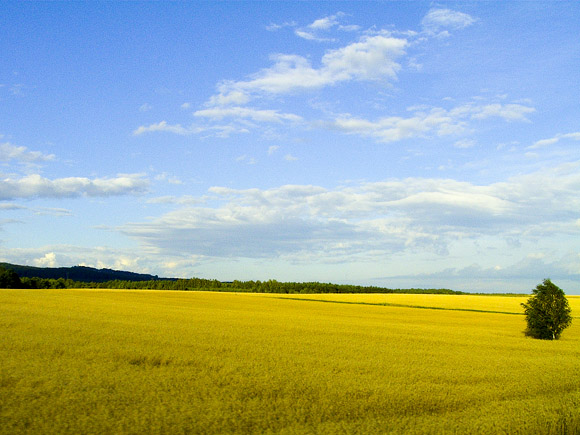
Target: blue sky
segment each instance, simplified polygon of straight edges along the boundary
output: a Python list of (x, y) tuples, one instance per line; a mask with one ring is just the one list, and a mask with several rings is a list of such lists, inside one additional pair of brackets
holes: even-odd
[(580, 4), (573, 2), (326, 2), (105, 2), (2, 2), (0, 15), (0, 261), (39, 266), (91, 265), (167, 276), (249, 280), (318, 281), (397, 287), (439, 287), (482, 292), (527, 292), (548, 276), (568, 293), (580, 293)]

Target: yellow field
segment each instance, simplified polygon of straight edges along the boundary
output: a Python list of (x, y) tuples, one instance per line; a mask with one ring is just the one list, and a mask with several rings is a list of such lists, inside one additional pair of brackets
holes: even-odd
[[(282, 297), (293, 299), (316, 300), (322, 301), (365, 304), (399, 306), (470, 311), (522, 314), (523, 310), (520, 304), (527, 301), (530, 296), (506, 296), (484, 295), (449, 295), (427, 294), (313, 294), (294, 294), (290, 295), (280, 294), (259, 294), (259, 296)], [(580, 296), (566, 296), (573, 311), (573, 316), (580, 316)]]
[[(580, 433), (580, 320), (575, 320), (558, 341), (541, 341), (524, 337), (525, 320), (517, 298), (483, 296), (403, 295), (283, 295), (156, 291), (68, 290), (1, 290), (0, 301), (0, 434), (128, 433), (276, 433), (287, 434), (328, 433)], [(580, 298), (569, 297), (575, 319), (580, 314)], [(384, 303), (419, 307), (372, 305)]]

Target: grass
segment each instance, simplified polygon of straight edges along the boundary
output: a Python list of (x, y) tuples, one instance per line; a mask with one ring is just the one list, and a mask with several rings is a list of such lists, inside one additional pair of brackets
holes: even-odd
[[(557, 342), (533, 340), (524, 336), (525, 320), (517, 297), (420, 295), (283, 295), (156, 291), (66, 290), (1, 290), (0, 299), (0, 434), (96, 433), (140, 434), (145, 433), (265, 433), (296, 434), (319, 433), (580, 433), (580, 323), (576, 320)], [(569, 297), (574, 317), (580, 312), (580, 298)]]

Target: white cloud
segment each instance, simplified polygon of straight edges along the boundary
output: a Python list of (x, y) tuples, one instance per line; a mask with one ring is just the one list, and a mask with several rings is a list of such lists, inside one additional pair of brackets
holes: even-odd
[(433, 33), (441, 31), (445, 32), (445, 29), (458, 30), (465, 28), (476, 22), (476, 19), (465, 13), (460, 12), (447, 9), (436, 9), (434, 8), (429, 11), (422, 21), (422, 25), (426, 31)]
[(169, 132), (181, 135), (187, 135), (193, 133), (190, 129), (182, 127), (180, 124), (172, 125), (169, 124), (165, 121), (161, 121), (161, 122), (147, 126), (141, 126), (134, 130), (133, 133), (135, 135), (140, 135), (145, 133), (154, 132)]
[(166, 182), (170, 184), (179, 185), (183, 184), (183, 183), (178, 177), (170, 175), (170, 174), (163, 172), (163, 173), (156, 175), (155, 178), (156, 181), (162, 181)]
[[(136, 252), (132, 249), (116, 249), (100, 246), (94, 247), (66, 245), (48, 245), (34, 248), (12, 248), (8, 249), (0, 247), (0, 261), (6, 261), (11, 263), (44, 267), (68, 267), (76, 265), (99, 268), (107, 268), (117, 270), (126, 270), (141, 273), (151, 273), (155, 270), (154, 274), (161, 273), (160, 276), (175, 277), (193, 277), (193, 266), (197, 264), (198, 260), (191, 256), (181, 257), (164, 255), (163, 257), (157, 257), (154, 253)], [(159, 266), (167, 262), (174, 262), (182, 267), (177, 275), (175, 270), (169, 270)]]
[(528, 149), (535, 149), (544, 147), (555, 144), (559, 141), (559, 137), (555, 137), (553, 138), (539, 140), (532, 145), (533, 146), (528, 147)]
[(236, 105), (241, 105), (247, 103), (250, 99), (248, 95), (240, 91), (227, 91), (226, 89), (225, 94), (221, 93), (217, 95), (211, 97), (207, 105), (210, 106), (221, 106), (233, 104)]
[(227, 85), (241, 89), (245, 92), (262, 92), (276, 94), (281, 94), (291, 92), (296, 90), (318, 88), (332, 83), (332, 78), (327, 75), (320, 70), (313, 68), (308, 60), (302, 56), (294, 55), (286, 55), (278, 54), (271, 57), (275, 64), (271, 68), (265, 69), (254, 75), (253, 79), (249, 81), (234, 82)]
[(299, 29), (295, 30), (295, 34), (300, 37), (307, 40), (317, 40), (318, 38), (313, 34), (303, 30), (297, 30)]
[(277, 31), (287, 27), (294, 28), (294, 34), (306, 40), (325, 41), (334, 41), (334, 39), (321, 36), (334, 29), (350, 32), (360, 30), (360, 26), (356, 25), (347, 25), (341, 24), (341, 18), (346, 15), (340, 11), (335, 14), (317, 19), (311, 23), (305, 26), (299, 27), (297, 23), (293, 21), (287, 22), (280, 24), (272, 23), (265, 28), (269, 31)]
[[(406, 53), (411, 39), (417, 36), (414, 32), (398, 33), (382, 31), (372, 31), (362, 36), (356, 41), (335, 49), (326, 50), (318, 61), (296, 54), (271, 54), (272, 65), (251, 75), (245, 80), (224, 80), (217, 85), (217, 93), (209, 98), (203, 109), (194, 112), (195, 117), (213, 123), (228, 119), (229, 124), (184, 127), (180, 124), (169, 124), (165, 121), (136, 128), (133, 133), (138, 135), (150, 132), (169, 132), (181, 135), (204, 133), (227, 137), (232, 133), (246, 132), (257, 125), (249, 123), (281, 123), (285, 121), (297, 122), (303, 119), (300, 115), (273, 109), (264, 109), (246, 106), (250, 101), (266, 97), (319, 89), (353, 81), (395, 81), (402, 67), (399, 61)], [(435, 107), (428, 112), (418, 112), (412, 117), (386, 117), (372, 121), (349, 115), (341, 116), (328, 126), (344, 132), (373, 137), (382, 142), (390, 142), (412, 137), (423, 137), (431, 134), (444, 135), (454, 134), (464, 131), (469, 119), (481, 120), (496, 117), (512, 121), (527, 121), (526, 115), (535, 111), (531, 107), (521, 104), (469, 104), (450, 112)], [(458, 29), (472, 24), (475, 20), (466, 14), (445, 9), (432, 9), (425, 18), (424, 24), (433, 28), (446, 28)], [(343, 14), (339, 12), (316, 20), (307, 26), (295, 30), (305, 38), (319, 38), (320, 32), (342, 28), (340, 21)], [(275, 30), (288, 26), (296, 27), (295, 23), (271, 26), (269, 30)], [(314, 121), (314, 125), (325, 125)], [(460, 109), (464, 113), (456, 113)]]
[(394, 60), (404, 54), (407, 44), (407, 40), (377, 35), (379, 36), (366, 37), (361, 41), (327, 53), (322, 57), (322, 62), (335, 81), (344, 80), (356, 79), (365, 80), (374, 80), (384, 78), (394, 79), (401, 66)]
[(44, 154), (38, 151), (29, 151), (26, 147), (13, 145), (10, 143), (6, 142), (0, 144), (0, 161), (7, 161), (14, 160), (26, 163), (34, 163), (54, 160), (55, 156), (52, 154)]
[(317, 30), (327, 30), (339, 24), (338, 17), (342, 14), (337, 14), (318, 19), (316, 20), (308, 26), (310, 29)]
[(55, 198), (85, 196), (107, 196), (133, 194), (137, 194), (145, 192), (149, 185), (148, 181), (139, 174), (120, 175), (114, 178), (100, 178), (92, 179), (81, 177), (70, 177), (51, 180), (37, 174), (33, 174), (19, 178), (7, 178), (0, 180), (0, 200), (8, 200), (18, 198)]
[(259, 93), (274, 94), (283, 94), (303, 90), (315, 89), (351, 80), (363, 80), (394, 79), (401, 67), (396, 60), (404, 54), (408, 43), (405, 39), (377, 35), (364, 37), (359, 41), (338, 49), (327, 51), (322, 58), (320, 68), (313, 67), (308, 59), (299, 55), (279, 54), (271, 56), (274, 65), (255, 74), (247, 81), (226, 81), (219, 85), (219, 94), (211, 98), (209, 104), (222, 104), (221, 99), (240, 98), (247, 102), (251, 94)]
[(184, 127), (179, 124), (171, 125), (164, 121), (147, 126), (141, 126), (133, 131), (133, 135), (137, 136), (154, 132), (166, 132), (181, 135), (183, 136), (195, 134), (202, 134), (204, 133), (213, 134), (218, 137), (226, 138), (233, 133), (248, 133), (247, 128), (229, 124), (230, 125), (222, 125), (200, 126), (192, 125), (188, 127)]
[(415, 137), (425, 137), (435, 131), (438, 135), (443, 135), (460, 132), (464, 130), (465, 126), (464, 122), (453, 118), (444, 109), (434, 109), (426, 113), (418, 113), (414, 116), (409, 118), (397, 117), (388, 117), (373, 121), (358, 118), (346, 117), (340, 117), (330, 124), (330, 128), (334, 128), (349, 134), (358, 134), (362, 136), (368, 136), (376, 138), (380, 142), (387, 143)]
[(285, 160), (288, 161), (296, 161), (299, 159), (291, 154), (286, 154), (284, 157)]
[(295, 34), (303, 39), (321, 41), (332, 41), (332, 38), (328, 38), (321, 36), (321, 35), (335, 27), (339, 27), (340, 25), (339, 17), (343, 16), (343, 13), (339, 13), (321, 18), (316, 20), (304, 28), (298, 29), (295, 30)]
[(281, 147), (277, 145), (273, 145), (268, 148), (268, 155), (271, 155), (275, 153), (275, 152)]
[(250, 119), (250, 120), (258, 122), (274, 122), (278, 123), (284, 121), (291, 121), (296, 122), (301, 120), (301, 117), (293, 114), (281, 113), (275, 110), (262, 110), (246, 107), (217, 107), (213, 108), (205, 109), (194, 112), (194, 116), (208, 118), (214, 120), (220, 120), (226, 118)]
[(553, 144), (557, 143), (563, 139), (568, 139), (580, 141), (580, 132), (573, 132), (575, 133), (562, 134), (558, 134), (551, 138), (536, 141), (533, 145), (528, 147), (528, 149), (536, 149), (546, 147)]
[[(528, 121), (523, 114), (536, 111), (531, 107), (511, 104), (503, 105), (498, 104), (484, 105), (467, 104), (448, 110), (437, 107), (432, 108), (424, 107), (414, 107), (407, 109), (415, 113), (410, 117), (391, 116), (372, 121), (347, 115), (340, 116), (326, 125), (331, 128), (350, 134), (356, 134), (367, 137), (372, 137), (381, 142), (388, 143), (416, 137), (428, 137), (434, 134), (440, 136), (459, 134), (468, 130), (470, 120), (484, 120), (493, 116), (500, 117), (507, 121)], [(458, 147), (468, 147), (475, 144), (467, 139), (454, 143)]]
[(474, 112), (472, 116), (473, 119), (486, 119), (492, 117), (498, 117), (508, 121), (525, 121), (530, 122), (526, 115), (535, 112), (535, 109), (531, 107), (519, 104), (491, 104), (478, 107), (473, 107)]
[(142, 112), (147, 112), (153, 109), (153, 108), (150, 104), (146, 103), (144, 103), (139, 107), (139, 111)]
[(219, 257), (284, 258), (298, 260), (305, 252), (322, 262), (352, 259), (354, 255), (369, 255), (381, 257), (399, 252), (418, 250), (442, 255), (455, 241), (469, 239), (476, 241), (490, 237), (508, 240), (549, 240), (559, 235), (566, 238), (577, 234), (577, 212), (580, 208), (580, 175), (578, 165), (554, 168), (510, 179), (505, 182), (481, 185), (445, 179), (413, 178), (361, 184), (329, 190), (318, 186), (289, 185), (267, 190), (256, 189), (238, 190), (220, 187), (211, 188), (212, 206), (206, 204), (178, 209), (146, 223), (134, 223), (122, 227), (122, 232), (141, 241), (145, 248), (161, 253), (177, 252), (181, 255), (199, 255)]
[(46, 253), (43, 257), (33, 260), (33, 264), (38, 267), (57, 267), (58, 263), (56, 258), (56, 254), (53, 252), (48, 252), (50, 253)]
[[(206, 134), (215, 136), (225, 138), (234, 133), (249, 133), (248, 128), (256, 127), (254, 123), (271, 123), (280, 124), (286, 122), (298, 122), (303, 121), (301, 117), (297, 115), (289, 113), (281, 113), (276, 110), (257, 109), (249, 107), (229, 106), (217, 106), (196, 111), (192, 114), (197, 118), (210, 120), (211, 125), (192, 125), (185, 127), (180, 124), (171, 125), (164, 121), (146, 126), (141, 126), (133, 131), (133, 135), (137, 136), (150, 133), (159, 132), (166, 132), (184, 136), (195, 134)], [(227, 118), (230, 122), (226, 124), (212, 124)]]

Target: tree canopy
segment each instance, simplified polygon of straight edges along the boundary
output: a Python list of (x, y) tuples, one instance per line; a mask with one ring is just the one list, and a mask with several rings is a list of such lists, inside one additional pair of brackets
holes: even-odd
[(21, 288), (22, 284), (20, 279), (17, 273), (12, 270), (7, 269), (3, 267), (0, 267), (0, 288), (11, 289)]
[(554, 284), (549, 279), (545, 279), (542, 284), (540, 284), (533, 290), (533, 294), (527, 302), (522, 304), (526, 317), (527, 322), (526, 335), (535, 338), (553, 340), (559, 339), (563, 330), (571, 324), (572, 319), (570, 306), (563, 290)]

